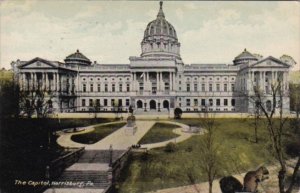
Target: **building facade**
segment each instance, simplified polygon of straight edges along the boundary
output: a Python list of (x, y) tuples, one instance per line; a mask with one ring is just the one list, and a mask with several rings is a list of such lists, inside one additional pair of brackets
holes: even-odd
[(284, 111), (289, 113), (288, 76), (291, 65), (284, 57), (279, 59), (270, 56), (265, 58), (251, 53), (245, 49), (242, 53), (235, 57), (232, 64), (184, 64), (180, 54), (180, 44), (174, 27), (165, 18), (161, 1), (159, 11), (155, 20), (151, 21), (146, 27), (141, 45), (141, 56), (129, 57), (129, 64), (100, 64), (92, 61), (78, 51), (66, 57), (64, 62), (53, 61), (40, 58), (35, 58), (29, 61), (12, 61), (12, 67), (15, 73), (15, 78), (23, 91), (32, 91), (41, 90), (51, 95), (51, 110), (57, 112), (78, 112), (101, 111), (109, 112), (117, 110), (128, 111), (129, 106), (133, 107), (136, 113), (143, 112), (161, 112), (172, 113), (176, 107), (180, 108), (185, 112), (196, 112), (208, 110), (214, 112), (252, 112), (254, 108), (251, 99), (255, 88), (260, 88), (265, 97), (266, 106), (272, 105), (271, 90), (271, 83), (282, 81), (284, 93), (282, 98)]

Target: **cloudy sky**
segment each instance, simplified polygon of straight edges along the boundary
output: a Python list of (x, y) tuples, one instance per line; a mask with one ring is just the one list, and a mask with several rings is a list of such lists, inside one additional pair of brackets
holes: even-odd
[[(147, 24), (156, 18), (159, 6), (158, 1), (114, 1), (48, 0), (39, 1), (29, 0), (0, 0), (0, 67), (10, 68), (10, 62), (14, 60), (29, 60), (38, 56), (46, 59), (62, 61), (65, 57), (78, 49), (93, 61), (95, 60), (99, 63), (117, 63), (124, 64), (129, 63), (128, 56), (139, 56), (141, 52), (140, 45)], [(300, 56), (300, 3), (296, 1), (286, 2), (275, 1), (271, 2), (251, 2), (223, 1), (219, 2), (197, 1), (165, 1), (163, 7), (166, 18), (175, 28), (181, 45), (181, 55), (185, 64), (196, 63), (232, 63), (233, 58), (242, 52), (244, 48), (253, 53), (258, 53), (266, 57), (270, 55), (278, 58), (284, 54), (291, 55), (295, 59), (299, 70)]]

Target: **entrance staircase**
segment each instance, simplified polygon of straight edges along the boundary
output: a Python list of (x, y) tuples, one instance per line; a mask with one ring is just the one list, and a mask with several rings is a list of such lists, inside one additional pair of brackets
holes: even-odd
[[(78, 193), (76, 192), (85, 193), (99, 193), (106, 192), (111, 185), (111, 173), (109, 165), (110, 159), (110, 150), (85, 150), (84, 154), (79, 158), (78, 162), (67, 168), (65, 170), (61, 176), (57, 179), (52, 181), (52, 186), (48, 189), (44, 193)], [(118, 159), (126, 150), (113, 150), (112, 157), (112, 162)]]

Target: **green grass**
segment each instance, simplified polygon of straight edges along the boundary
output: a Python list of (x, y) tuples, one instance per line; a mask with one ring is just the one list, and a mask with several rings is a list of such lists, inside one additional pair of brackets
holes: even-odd
[(79, 134), (75, 135), (72, 136), (71, 139), (76, 142), (86, 144), (93, 144), (99, 141), (115, 131), (119, 129), (125, 125), (127, 123), (122, 122), (121, 123), (117, 123), (105, 125), (101, 125), (95, 126), (95, 130), (91, 132), (83, 134)]
[(161, 142), (168, 140), (169, 140), (178, 136), (180, 136), (172, 132), (173, 129), (178, 128), (178, 126), (173, 124), (161, 123), (155, 123), (153, 126), (139, 142), (139, 144), (145, 144)]
[[(177, 150), (173, 153), (165, 153), (164, 148), (154, 149), (147, 152), (149, 153), (133, 153), (131, 163), (124, 171), (118, 185), (119, 189), (119, 193), (137, 193), (178, 186), (187, 185), (192, 183), (191, 179), (198, 183), (207, 181), (206, 176), (199, 165), (199, 160), (201, 156), (200, 148), (203, 137), (198, 135), (192, 137), (187, 140), (177, 144)], [(255, 168), (262, 164), (269, 164), (274, 163), (274, 159), (272, 155), (270, 143), (268, 141), (268, 135), (266, 130), (264, 121), (261, 121), (260, 127), (258, 133), (258, 143), (254, 143), (254, 137), (253, 139), (254, 130), (250, 119), (216, 119), (217, 126), (216, 133), (216, 138), (219, 148), (219, 152), (221, 156), (220, 161), (220, 172), (219, 176), (229, 175), (247, 171)], [(178, 121), (186, 124), (201, 125), (199, 119), (187, 119)], [(286, 137), (291, 139), (291, 135)]]

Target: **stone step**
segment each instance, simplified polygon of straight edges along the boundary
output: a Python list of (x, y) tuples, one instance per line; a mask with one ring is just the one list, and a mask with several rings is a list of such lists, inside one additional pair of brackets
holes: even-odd
[[(81, 157), (79, 158), (78, 163), (109, 163), (110, 159), (110, 151), (108, 150), (85, 150), (85, 151)], [(123, 150), (113, 150), (112, 155), (112, 161), (114, 161), (118, 159), (125, 151)]]

